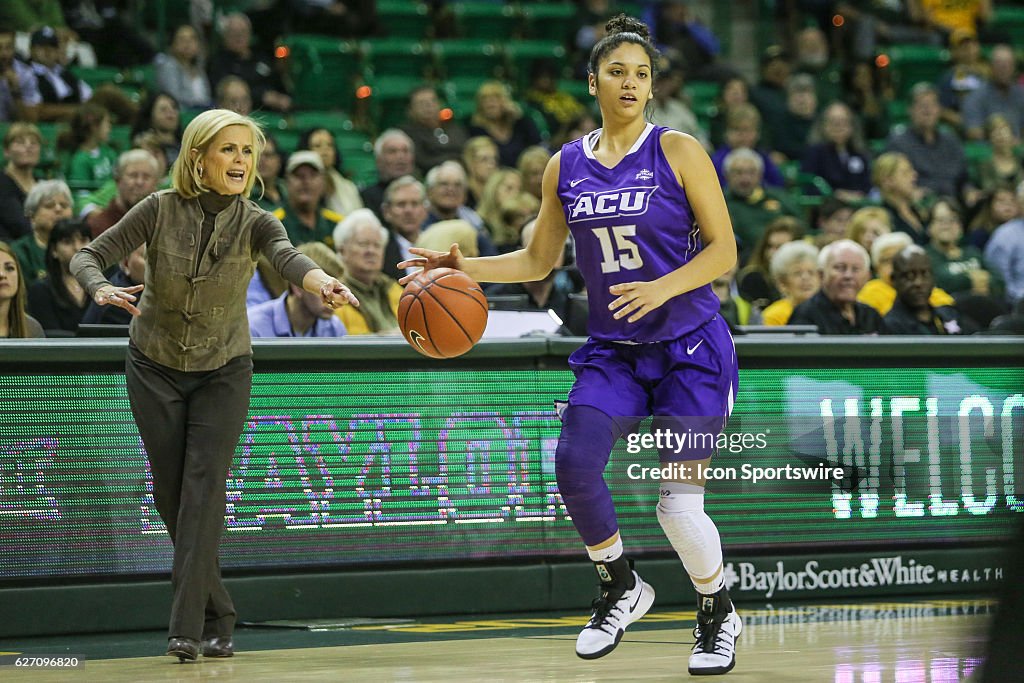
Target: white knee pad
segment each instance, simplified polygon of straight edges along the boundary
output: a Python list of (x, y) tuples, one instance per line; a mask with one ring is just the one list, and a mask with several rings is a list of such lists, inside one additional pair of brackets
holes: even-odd
[(662, 482), (660, 488), (661, 494), (657, 509), (658, 520), (669, 541), (679, 556), (699, 592), (708, 594), (716, 592), (722, 586), (723, 578), (721, 569), (723, 558), (719, 533), (714, 523), (704, 510), (704, 494), (702, 488), (694, 485), (676, 482)]

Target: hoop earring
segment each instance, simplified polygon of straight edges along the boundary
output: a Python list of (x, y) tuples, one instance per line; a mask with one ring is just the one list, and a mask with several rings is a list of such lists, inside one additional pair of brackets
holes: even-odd
[(202, 178), (204, 174), (204, 169), (201, 165), (197, 165), (197, 169), (199, 177)]

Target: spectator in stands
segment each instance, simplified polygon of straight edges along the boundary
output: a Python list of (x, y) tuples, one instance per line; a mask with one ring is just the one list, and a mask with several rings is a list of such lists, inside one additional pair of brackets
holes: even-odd
[(980, 88), (991, 76), (991, 70), (988, 63), (983, 59), (978, 39), (974, 33), (963, 29), (957, 29), (950, 34), (949, 43), (952, 65), (940, 77), (937, 84), (940, 102), (942, 107), (941, 120), (957, 129), (962, 127), (962, 105), (966, 97)]
[[(1024, 298), (1024, 219), (1019, 216), (995, 229), (984, 250), (985, 259), (994, 272), (998, 272), (1005, 283), (1007, 299), (1011, 307)], [(1017, 187), (1017, 200), (1020, 207), (1024, 210), (1024, 182)]]
[(325, 170), (325, 206), (342, 217), (364, 206), (356, 184), (341, 174), (342, 158), (334, 134), (326, 128), (315, 128), (304, 132), (298, 144), (298, 150), (311, 150), (317, 153), (323, 162)]
[(750, 91), (750, 100), (756, 106), (764, 120), (767, 130), (776, 130), (787, 108), (785, 87), (792, 71), (792, 66), (789, 55), (780, 45), (772, 45), (765, 49), (760, 59), (760, 80)]
[(26, 284), (16, 255), (7, 243), (0, 241), (0, 338), (6, 339), (21, 338), (36, 338), (45, 336), (42, 327), (36, 319), (26, 313)]
[(814, 222), (818, 232), (814, 239), (814, 244), (820, 249), (832, 242), (846, 237), (848, 225), (853, 213), (853, 208), (841, 200), (833, 196), (825, 199), (815, 212)]
[(742, 297), (758, 310), (762, 310), (771, 303), (779, 299), (781, 294), (769, 270), (772, 257), (781, 246), (799, 238), (803, 231), (799, 221), (790, 216), (780, 216), (767, 225), (744, 268), (740, 270), (736, 278), (738, 291)]
[(925, 192), (917, 185), (918, 173), (904, 154), (889, 152), (881, 155), (875, 162), (872, 174), (873, 182), (879, 190), (883, 207), (889, 212), (893, 230), (905, 232), (911, 236), (915, 242), (922, 246), (928, 242), (925, 227), (925, 212), (918, 206)]
[(467, 178), (462, 166), (456, 161), (445, 162), (429, 171), (426, 178), (427, 197), (430, 203), (428, 216), (424, 229), (429, 229), (433, 224), (444, 220), (461, 219), (471, 224), (478, 232), (479, 253), (486, 256), (497, 254), (497, 250), (486, 233), (483, 220), (476, 211), (466, 206), (467, 186)]
[(779, 247), (771, 257), (770, 264), (770, 273), (782, 296), (762, 310), (762, 323), (769, 326), (782, 326), (788, 324), (795, 308), (812, 297), (820, 289), (820, 275), (817, 264), (819, 250), (812, 245), (800, 240), (785, 243)]
[[(130, 287), (144, 283), (146, 263), (146, 246), (144, 242), (120, 262), (116, 271), (111, 274), (109, 280), (112, 285), (119, 287)], [(92, 300), (84, 312), (81, 324), (129, 325), (133, 316), (130, 312), (125, 309), (115, 306), (100, 305)]]
[(467, 139), (466, 129), (453, 118), (443, 119), (441, 104), (433, 85), (422, 85), (415, 88), (410, 92), (407, 110), (407, 121), (400, 127), (413, 141), (415, 149), (415, 156), (418, 172), (423, 173), (443, 161), (460, 159)]
[(953, 135), (938, 128), (940, 109), (937, 91), (932, 84), (923, 82), (913, 86), (910, 92), (911, 105), (909, 109), (910, 125), (905, 131), (892, 133), (887, 142), (887, 150), (904, 154), (917, 172), (921, 185), (937, 194), (953, 196), (958, 196), (967, 179), (967, 163), (962, 143)]
[[(516, 167), (520, 174), (522, 182), (522, 189), (539, 200), (541, 199), (543, 173), (552, 155), (548, 149), (538, 145), (525, 149), (517, 161)], [(577, 136), (574, 140), (581, 136)]]
[(549, 131), (557, 131), (582, 114), (586, 109), (575, 97), (559, 88), (560, 66), (551, 59), (538, 59), (531, 64), (529, 77), (530, 81), (524, 98), (527, 103), (532, 106), (544, 116)]
[(39, 165), (42, 136), (38, 128), (33, 124), (18, 122), (11, 125), (4, 134), (3, 143), (4, 157), (7, 161), (0, 179), (0, 241), (11, 241), (29, 233), (32, 227), (25, 214), (24, 205), (27, 194), (36, 184), (34, 170)]
[(977, 175), (980, 189), (987, 192), (1001, 186), (1015, 187), (1024, 180), (1024, 168), (1017, 153), (1019, 139), (1014, 133), (1007, 119), (1000, 113), (990, 115), (986, 122), (986, 138), (991, 147), (992, 155), (978, 164)]
[(795, 73), (810, 75), (814, 80), (819, 103), (826, 103), (838, 100), (842, 92), (842, 75), (839, 60), (831, 60), (828, 41), (825, 34), (820, 28), (813, 26), (806, 26), (797, 33), (795, 40), (796, 46)]
[(513, 101), (506, 84), (500, 81), (487, 81), (478, 88), (475, 98), (475, 110), (470, 120), (467, 133), (471, 136), (486, 135), (494, 141), (499, 150), (499, 165), (514, 167), (519, 154), (526, 148), (542, 142), (541, 134), (532, 120), (524, 114), (520, 106)]
[(1001, 186), (994, 189), (986, 194), (980, 203), (980, 207), (977, 214), (970, 224), (970, 232), (967, 242), (983, 252), (992, 234), (999, 226), (1021, 216), (1021, 208), (1018, 204), (1013, 186)]
[(1015, 136), (1019, 138), (1024, 128), (1024, 85), (1018, 82), (1018, 75), (1015, 55), (1010, 45), (997, 45), (992, 50), (990, 59), (991, 67), (991, 78), (964, 99), (962, 108), (963, 124), (967, 137), (976, 140), (983, 139), (985, 133), (984, 126), (992, 114), (1002, 114), (1010, 126)]
[(854, 62), (843, 71), (843, 99), (860, 118), (863, 123), (865, 137), (872, 139), (878, 139), (886, 137), (891, 132), (888, 112), (889, 106), (896, 96), (888, 73), (877, 66), (873, 57), (868, 60)]
[(229, 75), (216, 82), (215, 89), (216, 98), (215, 107), (230, 110), (247, 117), (253, 110), (253, 100), (251, 90), (248, 84), (240, 77)]
[[(514, 235), (517, 239), (521, 237), (521, 231), (523, 226), (538, 215), (541, 202), (532, 195), (526, 192), (521, 192), (506, 199), (500, 204), (499, 219), (502, 226), (501, 230), (507, 235)], [(513, 247), (518, 248), (518, 242)]]
[(959, 0), (953, 3), (946, 0), (916, 0), (908, 3), (911, 19), (923, 25), (928, 29), (945, 36), (958, 29), (978, 33), (992, 18), (992, 0)]
[(429, 203), (424, 185), (409, 174), (393, 181), (385, 192), (382, 207), (384, 222), (388, 228), (390, 236), (385, 249), (383, 272), (396, 280), (417, 269), (402, 272), (398, 269), (397, 264), (414, 257), (408, 249), (415, 245), (427, 220)]
[(233, 12), (223, 16), (218, 25), (221, 38), (221, 49), (214, 52), (209, 61), (208, 74), (210, 83), (219, 83), (227, 76), (240, 77), (251, 89), (252, 100), (258, 107), (280, 112), (289, 112), (292, 107), (292, 101), (285, 86), (276, 60), (262, 49), (257, 55), (252, 46), (252, 24), (248, 17), (240, 12)]
[(809, 74), (795, 74), (786, 82), (786, 109), (777, 120), (774, 129), (768, 131), (773, 151), (784, 156), (788, 160), (799, 160), (803, 157), (817, 113), (818, 104), (814, 79)]
[[(274, 269), (271, 263), (265, 256), (261, 255), (257, 262), (255, 273), (247, 288), (246, 304), (247, 309), (276, 298), (287, 292), (289, 282)], [(311, 245), (324, 244), (320, 242), (310, 242)]]
[(200, 36), (193, 26), (186, 24), (175, 29), (168, 52), (158, 54), (154, 60), (158, 88), (171, 94), (181, 106), (186, 108), (203, 109), (210, 107), (213, 101), (210, 81), (206, 74), (202, 53)]
[(69, 336), (76, 332), (83, 315), (90, 302), (89, 295), (70, 271), (69, 266), (72, 257), (92, 240), (88, 226), (78, 218), (57, 221), (50, 233), (46, 250), (45, 263), (46, 277), (28, 286), (28, 310), (40, 323), (48, 336)]
[(698, 80), (720, 81), (736, 74), (736, 70), (727, 64), (717, 61), (721, 51), (720, 42), (711, 30), (692, 14), (689, 0), (667, 0), (657, 5), (655, 20), (651, 25), (655, 27), (655, 40), (672, 59), (686, 64), (691, 77)]
[(347, 38), (362, 38), (374, 35), (380, 30), (375, 0), (287, 0), (286, 4), (290, 8), (291, 32), (323, 34), (334, 37)]
[(28, 192), (25, 202), (25, 212), (31, 225), (31, 233), (14, 241), (11, 246), (18, 258), (20, 267), (28, 286), (46, 276), (46, 255), (50, 234), (58, 221), (72, 218), (72, 198), (67, 184), (62, 181), (40, 181)]
[(118, 158), (114, 173), (118, 193), (104, 209), (90, 212), (85, 219), (93, 238), (97, 237), (123, 217), (128, 210), (149, 195), (156, 191), (161, 175), (160, 163), (147, 150), (133, 149), (121, 154)]
[(150, 132), (154, 134), (163, 149), (166, 162), (168, 168), (173, 164), (179, 154), (182, 136), (180, 109), (178, 102), (172, 95), (166, 92), (157, 91), (149, 96), (139, 108), (131, 133), (133, 142), (139, 134)]
[(92, 88), (66, 68), (62, 60), (61, 48), (57, 33), (52, 27), (45, 26), (32, 33), (30, 43), (30, 64), (36, 76), (43, 104), (40, 111), (40, 119), (50, 121), (70, 119), (79, 105), (90, 100), (93, 94)]
[(800, 217), (801, 210), (781, 191), (763, 186), (763, 159), (756, 153), (744, 147), (731, 151), (725, 158), (724, 166), (728, 180), (728, 186), (725, 196), (741, 256), (739, 260), (741, 265), (745, 264), (767, 225), (773, 220), (781, 216)]
[(810, 136), (810, 144), (805, 151), (801, 164), (801, 172), (821, 176), (833, 190), (836, 197), (849, 201), (860, 200), (871, 191), (870, 156), (866, 149), (856, 116), (847, 104), (836, 101), (824, 108)]
[(724, 81), (717, 97), (715, 110), (710, 122), (710, 135), (712, 145), (717, 149), (726, 143), (725, 135), (729, 116), (732, 110), (737, 107), (750, 104), (749, 95), (749, 87), (745, 79), (741, 76), (735, 76)]
[(738, 291), (735, 278), (737, 270), (735, 265), (726, 272), (718, 276), (710, 283), (713, 293), (718, 297), (720, 305), (719, 313), (732, 328), (742, 325), (755, 324), (761, 324), (760, 311), (752, 308), (751, 304), (744, 299)]
[[(963, 235), (963, 224), (959, 207), (953, 199), (941, 196), (932, 207), (927, 229), (930, 241), (925, 250), (931, 260), (935, 284), (951, 294), (959, 301), (966, 296), (1002, 299), (1002, 282), (997, 273), (993, 274), (982, 253), (978, 248), (970, 245), (961, 246)], [(979, 305), (975, 299), (975, 306)]]
[(344, 217), (322, 206), (325, 189), (325, 168), (320, 155), (310, 150), (302, 150), (294, 153), (289, 157), (286, 168), (286, 182), (287, 202), (284, 206), (274, 211), (273, 215), (281, 221), (292, 243), (298, 245), (314, 241), (322, 241), (333, 248), (332, 236), (335, 225)]
[(884, 319), (886, 334), (907, 335), (955, 335), (970, 334), (977, 330), (975, 323), (951, 306), (931, 306), (929, 299), (934, 286), (931, 260), (919, 245), (910, 245), (901, 249), (894, 257), (892, 263), (892, 280), (896, 293), (896, 299), (891, 309)]
[(86, 189), (96, 189), (105, 181), (113, 177), (114, 168), (117, 162), (117, 153), (109, 144), (112, 123), (109, 111), (97, 104), (89, 102), (78, 107), (71, 120), (69, 132), (62, 135), (58, 143), (58, 147), (72, 151), (65, 176), (68, 182), (84, 185)]
[[(857, 301), (871, 307), (884, 317), (891, 309), (896, 297), (896, 291), (892, 283), (892, 261), (897, 253), (913, 243), (909, 235), (900, 231), (880, 236), (873, 244), (871, 256), (873, 268), (876, 277), (865, 283), (857, 295)], [(930, 300), (933, 306), (944, 306), (953, 305), (954, 298), (940, 288), (934, 288)]]
[[(308, 337), (312, 338), (339, 337), (346, 335), (346, 327), (335, 314), (335, 310), (324, 303), (322, 297), (309, 292), (289, 282), (286, 291), (278, 297), (247, 309), (251, 337)], [(333, 251), (321, 242), (310, 242), (298, 246), (296, 250), (308, 257), (328, 275), (340, 280), (343, 276), (345, 269)]]
[(466, 205), (471, 208), (476, 208), (482, 199), (484, 189), (490, 177), (495, 173), (498, 168), (499, 149), (491, 138), (483, 135), (479, 135), (469, 139), (465, 145), (462, 160), (467, 176), (467, 191)]
[(458, 244), (463, 254), (468, 255), (479, 256), (479, 235), (470, 223), (461, 219), (442, 220), (431, 226), (431, 229), (421, 233), (414, 246), (423, 249), (440, 250), (449, 249), (453, 243)]
[(32, 68), (17, 57), (15, 49), (15, 32), (6, 24), (0, 21), (0, 121), (20, 121), (33, 122), (37, 120), (39, 107), (42, 102), (42, 96), (39, 89), (38, 80)]
[(831, 243), (821, 250), (818, 259), (818, 268), (822, 284), (821, 289), (809, 299), (795, 307), (789, 320), (788, 325), (816, 325), (821, 335), (846, 335), (879, 334), (884, 332), (884, 324), (881, 316), (871, 307), (856, 300), (857, 294), (870, 275), (870, 263), (868, 253), (857, 243), (845, 239)]
[(346, 270), (342, 280), (361, 302), (359, 307), (346, 306), (336, 312), (350, 334), (398, 334), (397, 308), (403, 289), (397, 281), (382, 272), (385, 249), (390, 235), (373, 212), (367, 209), (360, 209), (355, 211), (338, 224), (334, 231), (333, 240)]
[(250, 197), (263, 209), (272, 212), (286, 203), (286, 192), (284, 180), (280, 177), (283, 169), (282, 157), (275, 139), (270, 135), (266, 135), (266, 143), (260, 157), (257, 171), (262, 182), (257, 184), (254, 188), (254, 195)]
[[(552, 309), (561, 320), (566, 320), (569, 302), (569, 295), (578, 291), (575, 283), (565, 268), (565, 253), (563, 249), (550, 273), (542, 280), (528, 282), (495, 284), (486, 288), (487, 296), (511, 296), (522, 295), (526, 297), (526, 310), (544, 311)], [(527, 248), (534, 232), (536, 221), (531, 219), (522, 228), (520, 239), (521, 247)]]
[(869, 206), (860, 209), (853, 213), (847, 227), (847, 238), (862, 246), (868, 254), (872, 253), (873, 243), (881, 236), (892, 232), (892, 221), (889, 213), (884, 208)]
[(480, 202), (476, 208), (477, 212), (484, 221), (488, 229), (493, 242), (500, 251), (505, 251), (504, 247), (519, 247), (519, 226), (514, 226), (514, 231), (504, 224), (502, 217), (502, 206), (507, 200), (517, 197), (522, 191), (522, 177), (516, 169), (503, 168), (495, 171), (488, 180), (484, 188)]
[(374, 144), (374, 151), (378, 180), (376, 184), (362, 188), (361, 197), (365, 206), (381, 216), (381, 205), (384, 191), (392, 181), (400, 177), (413, 174), (416, 166), (414, 141), (404, 132), (396, 127), (381, 132)]
[(761, 118), (756, 108), (749, 104), (742, 104), (731, 107), (725, 133), (725, 144), (718, 148), (712, 156), (712, 160), (718, 172), (720, 181), (724, 188), (728, 181), (724, 161), (727, 155), (735, 149), (746, 148), (754, 151), (762, 160), (762, 173), (764, 184), (769, 187), (782, 188), (785, 182), (781, 172), (767, 152), (758, 146), (761, 136)]
[(909, 43), (940, 44), (941, 39), (939, 35), (918, 25), (918, 19), (912, 10), (913, 4), (916, 0), (909, 0), (905, 3), (901, 0), (841, 0), (830, 10), (843, 18), (844, 35), (840, 38), (848, 43), (847, 48), (855, 60), (865, 60), (874, 59), (879, 49), (878, 44)]
[(666, 126), (691, 135), (700, 141), (706, 149), (711, 149), (708, 133), (702, 128), (683, 91), (685, 66), (680, 61), (666, 62), (660, 68), (654, 89), (654, 97), (648, 119), (658, 125)]
[(63, 3), (65, 18), (70, 29), (93, 48), (98, 63), (123, 68), (143, 64), (149, 64), (155, 56), (156, 52), (150, 40), (137, 27), (132, 10), (125, 11), (127, 3), (122, 0), (82, 0)]
[[(538, 145), (531, 146), (520, 155), (520, 160), (529, 150), (540, 148), (546, 151), (549, 149), (560, 150), (563, 145), (573, 141), (597, 129), (599, 126), (593, 115), (589, 111), (585, 111), (584, 113), (577, 117), (563, 128), (555, 132), (549, 142), (549, 147), (545, 147)], [(552, 154), (548, 151), (549, 156)]]

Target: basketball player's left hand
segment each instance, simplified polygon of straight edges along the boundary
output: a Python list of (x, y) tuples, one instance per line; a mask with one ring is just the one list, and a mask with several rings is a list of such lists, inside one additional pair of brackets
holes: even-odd
[(636, 322), (652, 311), (664, 304), (667, 299), (663, 286), (655, 282), (637, 282), (623, 283), (609, 287), (609, 292), (618, 297), (609, 304), (609, 310), (614, 312), (614, 318), (619, 319), (628, 315), (627, 322)]
[(346, 286), (336, 279), (333, 278), (321, 286), (320, 292), (323, 302), (332, 308), (337, 308), (347, 303), (357, 307), (359, 306), (359, 301)]

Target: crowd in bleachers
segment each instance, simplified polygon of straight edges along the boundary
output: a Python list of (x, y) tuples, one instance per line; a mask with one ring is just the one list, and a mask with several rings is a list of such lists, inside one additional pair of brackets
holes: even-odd
[[(526, 244), (539, 206), (541, 178), (548, 159), (561, 145), (600, 127), (586, 81), (587, 57), (609, 17), (622, 10), (647, 21), (662, 52), (650, 120), (691, 134), (705, 146), (719, 174), (739, 248), (739, 264), (712, 285), (731, 325), (814, 325), (824, 334), (923, 334), (1024, 333), (1024, 171), (1020, 137), (1024, 122), (1024, 87), (1016, 47), (1024, 44), (1024, 8), (983, 0), (794, 0), (762, 4), (762, 15), (754, 65), (729, 57), (729, 37), (711, 30), (724, 4), (679, 0), (541, 2), (486, 0), (253, 0), (139, 4), (113, 0), (6, 0), (0, 10), (0, 124), (5, 162), (0, 178), (0, 337), (73, 336), (83, 323), (124, 323), (123, 311), (94, 306), (68, 271), (70, 256), (150, 193), (166, 186), (186, 122), (205, 108), (222, 107), (255, 117), (269, 133), (254, 200), (281, 220), (294, 244), (353, 290), (364, 306), (332, 313), (259, 264), (248, 294), (254, 336), (397, 334), (398, 264), (413, 246), (444, 249), (455, 240), (467, 255), (499, 254)], [(568, 322), (573, 302), (585, 297), (569, 243), (561, 265), (544, 282), (487, 289), (502, 306), (553, 311)], [(126, 259), (109, 275), (128, 284), (143, 280), (144, 250)]]

